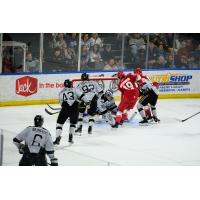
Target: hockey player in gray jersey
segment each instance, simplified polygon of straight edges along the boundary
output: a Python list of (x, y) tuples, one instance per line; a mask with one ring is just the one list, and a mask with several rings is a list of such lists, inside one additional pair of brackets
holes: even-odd
[(155, 122), (159, 122), (161, 121), (157, 118), (156, 105), (157, 101), (159, 92), (158, 87), (155, 82), (154, 85), (149, 78), (145, 75), (143, 75), (142, 71), (140, 68), (136, 68), (135, 70), (134, 68), (134, 73), (140, 75), (142, 79), (142, 83), (143, 84), (139, 85), (139, 89), (141, 96), (142, 96), (137, 105), (137, 108), (140, 114), (143, 119), (141, 122), (138, 123), (143, 124), (148, 123), (148, 120), (145, 112), (144, 109), (145, 106), (149, 105), (153, 115), (152, 117)]
[(100, 97), (98, 98), (97, 103), (97, 114), (102, 115), (104, 118), (105, 116), (106, 121), (112, 126), (115, 124), (115, 120), (113, 116), (113, 115), (115, 116), (117, 112), (117, 105), (116, 105), (114, 100), (112, 91), (108, 90), (106, 90), (104, 94)]
[(62, 129), (63, 125), (69, 117), (70, 121), (69, 134), (68, 142), (73, 143), (73, 136), (78, 119), (79, 111), (79, 103), (77, 93), (75, 89), (74, 87), (73, 89), (72, 82), (68, 79), (64, 81), (64, 88), (59, 94), (59, 99), (61, 106), (61, 110), (57, 119), (56, 132), (56, 139), (53, 143), (59, 145), (60, 143), (61, 138), (62, 134)]
[(94, 117), (96, 113), (97, 109), (97, 100), (99, 96), (103, 93), (103, 90), (99, 84), (95, 81), (89, 80), (89, 75), (85, 73), (84, 72), (81, 76), (81, 78), (82, 82), (81, 82), (77, 85), (76, 89), (79, 94), (79, 100), (82, 102), (80, 103), (79, 116), (78, 123), (76, 131), (77, 132), (81, 133), (82, 131), (83, 115), (87, 107), (88, 118), (89, 116), (88, 129), (88, 134), (90, 134), (92, 133), (92, 129), (94, 122)]
[[(34, 122), (35, 126), (30, 126), (26, 128), (13, 139), (14, 144), (16, 145), (19, 150), (19, 153), (23, 155), (19, 163), (19, 166), (34, 166), (32, 165), (39, 166), (47, 166), (47, 162), (46, 155), (47, 154), (51, 161), (51, 166), (58, 166), (58, 161), (56, 157), (55, 159), (54, 152), (54, 148), (51, 136), (48, 130), (42, 127), (44, 120), (42, 116), (40, 115), (36, 115), (34, 119)], [(24, 140), (25, 144), (22, 143)]]

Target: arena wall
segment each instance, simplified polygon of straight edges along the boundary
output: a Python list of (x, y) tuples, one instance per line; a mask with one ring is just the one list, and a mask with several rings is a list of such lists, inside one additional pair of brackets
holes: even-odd
[[(0, 106), (26, 105), (39, 104), (54, 103), (58, 103), (57, 97), (59, 92), (63, 87), (63, 83), (65, 79), (73, 79), (80, 78), (81, 73), (53, 73), (51, 74), (23, 74), (1, 75), (0, 78)], [(159, 83), (159, 89), (160, 93), (159, 98), (200, 98), (200, 70), (186, 70), (182, 69), (180, 70), (152, 70), (144, 71), (145, 75), (146, 74), (150, 76), (151, 80)], [(120, 93), (116, 89), (116, 82), (108, 81), (104, 81), (103, 86), (104, 84), (105, 89), (113, 89), (115, 98), (118, 99), (120, 98)], [(113, 77), (117, 72), (105, 72), (101, 71), (99, 72), (93, 72), (89, 73), (91, 77)], [(126, 73), (130, 73), (132, 71), (126, 71)]]

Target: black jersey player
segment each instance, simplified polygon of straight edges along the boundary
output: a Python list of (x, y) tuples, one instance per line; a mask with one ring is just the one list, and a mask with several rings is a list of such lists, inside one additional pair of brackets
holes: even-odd
[(56, 139), (53, 143), (59, 145), (61, 140), (63, 124), (65, 123), (68, 118), (70, 119), (69, 136), (68, 142), (73, 143), (73, 136), (77, 121), (78, 121), (79, 108), (79, 104), (78, 97), (76, 91), (76, 90), (73, 86), (71, 81), (68, 79), (64, 81), (64, 89), (61, 90), (59, 94), (59, 98), (61, 106), (61, 110), (57, 119), (56, 132)]

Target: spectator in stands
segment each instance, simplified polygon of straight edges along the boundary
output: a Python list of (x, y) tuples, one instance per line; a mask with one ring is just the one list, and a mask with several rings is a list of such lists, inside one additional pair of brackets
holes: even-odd
[(101, 53), (102, 58), (106, 65), (108, 62), (111, 58), (114, 58), (114, 54), (113, 54), (111, 45), (109, 44), (105, 45), (104, 51)]
[(188, 58), (188, 62), (189, 68), (198, 68), (199, 64), (198, 59), (196, 56), (192, 55)]
[(162, 43), (160, 43), (157, 50), (157, 57), (161, 56), (165, 57), (166, 53), (165, 51)]
[(61, 50), (58, 48), (56, 48), (54, 49), (53, 62), (58, 63), (63, 61), (64, 60), (62, 54), (61, 55)]
[(80, 63), (81, 67), (81, 70), (88, 70), (89, 55), (89, 51), (86, 45), (84, 45), (82, 46), (81, 55), (81, 65)]
[(90, 62), (98, 62), (102, 61), (101, 54), (99, 48), (99, 46), (95, 44), (90, 50), (90, 55), (89, 53), (90, 57)]
[(89, 67), (91, 67), (93, 69), (101, 69), (103, 68), (103, 64), (100, 52), (99, 46), (95, 44), (93, 47), (91, 47), (89, 54), (89, 60), (90, 64), (89, 62)]
[(196, 49), (195, 49), (193, 54), (197, 57), (200, 57), (200, 44), (198, 44)]
[(76, 54), (74, 49), (69, 47), (70, 48), (65, 48), (64, 51), (64, 59), (67, 65), (68, 64), (75, 64), (76, 60)]
[(167, 60), (165, 64), (165, 68), (175, 68), (176, 67), (174, 63), (174, 56), (171, 54), (170, 53), (167, 57)]
[(148, 57), (148, 65), (151, 69), (152, 67), (156, 62), (157, 55), (157, 51), (158, 51), (156, 46), (153, 42), (149, 42), (149, 46)]
[(154, 66), (156, 68), (164, 68), (165, 66), (165, 62), (166, 64), (165, 58), (163, 56), (159, 56), (157, 61)]
[(145, 42), (143, 38), (141, 37), (139, 33), (134, 33), (130, 35), (129, 40), (128, 42), (131, 49), (131, 52), (133, 57), (132, 59), (134, 63), (136, 62), (136, 58), (137, 56), (138, 50), (143, 49), (145, 50)]
[(69, 36), (68, 46), (76, 51), (77, 51), (78, 47), (78, 40), (77, 33), (71, 33), (70, 38)]
[(108, 65), (107, 63), (104, 67), (104, 70), (118, 70), (118, 68), (116, 64), (115, 65), (115, 60), (112, 58), (111, 58), (108, 63)]
[(188, 63), (188, 59), (186, 55), (181, 55), (183, 56), (178, 57), (177, 63), (177, 67), (182, 68), (188, 68), (189, 67)]
[(82, 35), (81, 45), (83, 45), (81, 46), (86, 45), (89, 51), (90, 48), (90, 43), (89, 38), (89, 34), (85, 33)]
[(32, 57), (32, 53), (31, 52), (27, 52), (26, 57), (26, 71), (29, 72), (39, 72), (39, 60), (35, 58)]
[[(126, 69), (125, 64), (124, 62), (123, 64), (121, 58), (116, 58), (115, 60), (115, 64), (119, 70), (123, 70)], [(132, 65), (131, 64), (131, 66), (132, 66)]]
[(16, 72), (16, 68), (13, 66), (12, 59), (9, 55), (4, 54), (3, 56), (2, 67), (2, 72), (5, 73), (15, 73)]
[(62, 55), (63, 54), (64, 54), (65, 49), (67, 48), (67, 44), (65, 40), (64, 39), (64, 34), (63, 33), (59, 33), (57, 36), (57, 41), (55, 47), (60, 49)]
[(95, 44), (99, 46), (99, 48), (102, 48), (103, 46), (103, 42), (101, 38), (99, 37), (97, 33), (92, 33), (91, 36), (90, 40), (89, 38), (90, 47), (94, 46)]

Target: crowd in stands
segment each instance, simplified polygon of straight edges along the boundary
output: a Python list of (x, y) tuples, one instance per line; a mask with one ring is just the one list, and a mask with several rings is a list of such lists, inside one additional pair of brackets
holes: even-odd
[[(151, 68), (155, 69), (162, 68), (198, 68), (200, 65), (200, 34), (181, 34), (163, 33), (153, 34), (131, 33), (124, 34), (92, 33), (81, 33), (81, 45), (80, 68), (82, 70), (116, 70), (131, 69), (134, 67)], [(78, 70), (79, 43), (79, 33), (49, 33), (44, 35), (43, 71), (49, 72), (76, 71)], [(18, 38), (18, 42), (24, 42), (27, 44), (26, 55), (26, 66), (25, 68), (27, 72), (39, 72), (39, 33), (37, 37), (37, 42), (35, 41), (36, 35), (32, 38), (30, 33), (27, 38), (23, 35), (22, 39)], [(3, 47), (3, 72), (22, 72), (23, 66), (23, 54), (22, 49), (19, 48)], [(9, 38), (10, 34), (5, 34), (4, 41), (14, 40), (17, 41), (17, 39)], [(122, 35), (124, 38), (124, 47), (122, 44)], [(123, 48), (125, 52), (121, 52)]]

